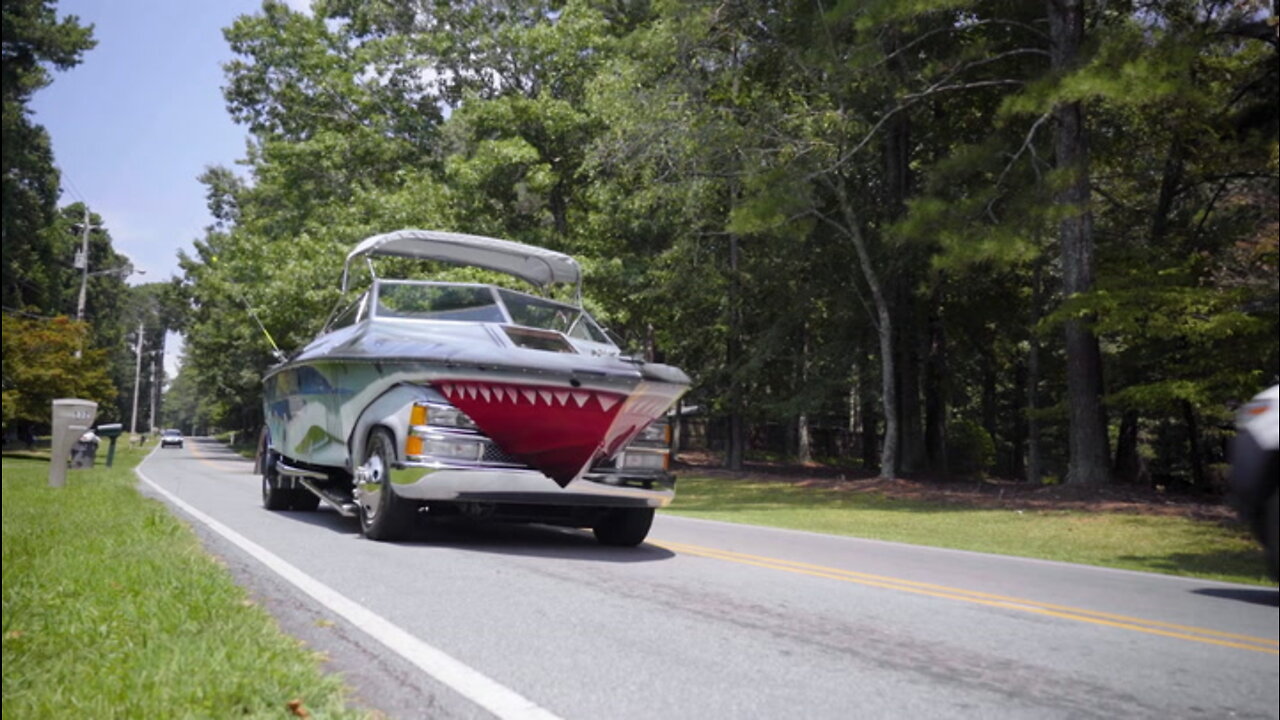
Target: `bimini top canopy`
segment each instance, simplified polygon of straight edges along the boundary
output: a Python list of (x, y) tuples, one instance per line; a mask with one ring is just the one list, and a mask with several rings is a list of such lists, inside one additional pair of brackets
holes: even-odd
[(577, 286), (580, 293), (581, 270), (576, 260), (565, 254), (529, 245), (489, 237), (447, 232), (407, 229), (369, 237), (357, 245), (348, 255), (344, 267), (342, 289), (346, 290), (350, 263), (361, 255), (381, 255), (434, 260), (479, 267), (504, 273), (524, 280), (541, 288), (557, 283), (571, 283)]

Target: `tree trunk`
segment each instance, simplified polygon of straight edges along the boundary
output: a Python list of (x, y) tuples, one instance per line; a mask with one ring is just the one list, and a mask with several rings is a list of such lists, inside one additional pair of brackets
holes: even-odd
[(726, 366), (729, 373), (729, 394), (728, 401), (729, 411), (728, 434), (726, 445), (725, 466), (731, 470), (742, 470), (745, 451), (745, 437), (742, 413), (742, 396), (740, 384), (741, 344), (741, 327), (739, 261), (739, 238), (733, 233), (730, 237), (730, 279), (728, 293), (729, 329), (727, 343), (727, 359)]
[(897, 441), (898, 429), (897, 404), (894, 379), (895, 375), (892, 323), (887, 302), (876, 271), (871, 261), (870, 255), (860, 221), (849, 197), (843, 178), (837, 178), (831, 187), (839, 205), (843, 222), (842, 229), (853, 244), (859, 260), (860, 269), (871, 293), (876, 315), (876, 326), (881, 363), (882, 408), (885, 424), (881, 453), (879, 475), (883, 479), (894, 479), (897, 468)]
[[(1056, 194), (1055, 201), (1065, 212), (1059, 226), (1064, 294), (1066, 298), (1092, 291), (1094, 279), (1094, 244), (1090, 206), (1089, 153), (1082, 102), (1058, 103), (1052, 111), (1056, 122), (1055, 149), (1057, 167), (1068, 175), (1064, 186)], [(1102, 396), (1102, 363), (1097, 339), (1084, 318), (1070, 318), (1065, 323), (1065, 339), (1069, 418), (1069, 462), (1066, 482), (1078, 484), (1101, 484), (1109, 481), (1109, 456)], [(1051, 66), (1056, 74), (1065, 74), (1077, 66), (1084, 29), (1083, 0), (1047, 0), (1051, 46)]]
[(1193, 405), (1184, 399), (1181, 403), (1187, 430), (1189, 457), (1192, 465), (1193, 485), (1200, 490), (1208, 487), (1200, 441), (1196, 414)]
[(1117, 482), (1134, 483), (1138, 482), (1142, 474), (1141, 469), (1142, 463), (1138, 451), (1139, 416), (1136, 410), (1128, 410), (1123, 414), (1118, 434), (1114, 465), (1114, 478)]
[(920, 398), (921, 372), (921, 353), (916, 351), (921, 339), (920, 325), (909, 318), (914, 309), (910, 293), (903, 292), (900, 298), (904, 312), (898, 316), (907, 320), (897, 326), (905, 329), (895, 335), (900, 352), (898, 366), (900, 467), (907, 472), (918, 472), (926, 468), (927, 458), (923, 429), (923, 410)]
[(947, 403), (948, 395), (946, 334), (942, 316), (942, 289), (945, 278), (940, 276), (936, 279), (930, 299), (928, 326), (929, 343), (925, 363), (924, 395), (925, 399), (925, 442), (929, 465), (931, 471), (944, 476), (948, 474), (946, 442)]
[[(900, 278), (893, 286), (892, 298), (897, 317), (903, 321), (895, 325), (904, 329), (893, 336), (897, 357), (895, 383), (897, 402), (897, 419), (898, 467), (907, 472), (917, 472), (925, 468), (926, 454), (922, 429), (922, 408), (920, 400), (920, 345), (914, 293), (914, 278)], [(889, 119), (884, 128), (885, 206), (888, 222), (897, 221), (905, 215), (907, 200), (911, 194), (910, 147), (911, 124), (909, 114), (896, 112)], [(901, 79), (905, 73), (897, 52), (900, 39), (896, 30), (890, 30), (883, 39), (886, 56), (891, 57), (890, 68)]]
[[(1000, 436), (998, 424), (997, 388), (996, 357), (988, 357), (981, 369), (980, 377), (981, 385), (981, 423), (984, 430), (994, 439)], [(989, 348), (995, 344), (990, 342), (991, 338), (987, 338)]]
[[(1009, 467), (1007, 473), (1008, 477), (1023, 477), (1026, 473), (1026, 457), (1025, 448), (1028, 437), (1027, 417), (1025, 413), (1015, 412), (1012, 418), (1012, 432), (1011, 441), (1012, 451), (1009, 458)], [(1015, 388), (1026, 388), (1028, 372), (1026, 358), (1018, 358), (1015, 362)]]
[(809, 415), (803, 412), (798, 416), (796, 425), (797, 437), (797, 450), (796, 455), (797, 461), (801, 464), (808, 464), (813, 462), (811, 430), (810, 431)]
[[(796, 424), (796, 438), (797, 442), (796, 455), (797, 461), (802, 464), (807, 464), (813, 462), (812, 443), (809, 421), (809, 415), (806, 408), (799, 413)], [(804, 322), (801, 329), (802, 335), (800, 365), (800, 389), (807, 388), (810, 371), (810, 348), (808, 323)]]
[(745, 436), (742, 415), (738, 412), (731, 412), (728, 418), (725, 463), (726, 468), (730, 470), (743, 470)]
[[(1043, 465), (1040, 440), (1040, 423), (1036, 413), (1039, 407), (1040, 351), (1038, 338), (1033, 332), (1030, 337), (1027, 357), (1026, 402), (1027, 453), (1025, 472), (1025, 478), (1028, 483), (1039, 485), (1042, 481), (1043, 473)], [(1038, 296), (1039, 281), (1037, 272), (1036, 286), (1038, 291), (1032, 294)]]
[(865, 393), (861, 399), (862, 410), (861, 415), (862, 420), (861, 437), (862, 450), (861, 455), (862, 467), (868, 469), (876, 466), (876, 457), (875, 452), (878, 442), (878, 432), (874, 401), (870, 393)]

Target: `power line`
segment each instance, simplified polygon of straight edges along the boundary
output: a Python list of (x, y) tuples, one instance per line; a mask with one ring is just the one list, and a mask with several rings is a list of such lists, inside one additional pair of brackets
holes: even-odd
[(63, 181), (64, 189), (69, 191), (73, 198), (88, 206), (87, 200), (64, 168), (57, 166), (61, 180)]

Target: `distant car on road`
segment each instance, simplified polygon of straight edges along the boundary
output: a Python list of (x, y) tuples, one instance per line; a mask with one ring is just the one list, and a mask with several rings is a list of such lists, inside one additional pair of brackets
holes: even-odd
[(1280, 391), (1279, 384), (1261, 392), (1241, 408), (1237, 415), (1237, 434), (1231, 444), (1231, 499), (1241, 516), (1265, 547), (1269, 573), (1273, 580), (1280, 577), (1277, 555), (1280, 543), (1280, 496), (1277, 491), (1280, 486)]
[(165, 429), (161, 436), (161, 448), (173, 446), (180, 448), (184, 447), (184, 437), (180, 430), (176, 429)]

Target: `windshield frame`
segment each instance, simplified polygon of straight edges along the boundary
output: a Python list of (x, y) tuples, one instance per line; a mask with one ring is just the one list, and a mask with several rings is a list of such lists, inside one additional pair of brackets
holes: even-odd
[[(387, 279), (379, 278), (359, 298), (330, 321), (326, 332), (374, 318), (399, 322), (445, 322), (499, 324), (559, 333), (574, 344), (581, 343), (598, 350), (610, 348), (616, 351), (617, 346), (586, 309), (577, 305), (493, 284), (423, 280)], [(475, 319), (444, 317), (432, 317), (426, 314), (398, 313), (383, 306), (381, 298), (385, 288), (406, 286), (419, 287), (468, 288), (488, 294), (502, 319)], [(553, 323), (530, 323), (527, 316), (518, 319), (512, 309), (512, 304), (520, 304), (567, 313), (570, 317), (560, 326)], [(355, 316), (349, 323), (337, 324), (337, 318), (350, 314), (353, 309)], [(478, 309), (491, 307), (486, 304), (474, 306)]]

